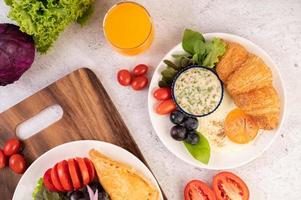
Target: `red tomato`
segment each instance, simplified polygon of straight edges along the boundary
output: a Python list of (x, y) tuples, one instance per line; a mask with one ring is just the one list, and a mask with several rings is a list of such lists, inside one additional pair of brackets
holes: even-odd
[(19, 154), (16, 154), (12, 155), (9, 159), (9, 166), (15, 173), (22, 174), (25, 172), (26, 166), (26, 162), (23, 156)]
[(239, 199), (246, 200), (250, 199), (249, 198), (249, 190), (247, 186), (244, 182), (244, 181), (234, 174), (229, 172), (222, 172), (214, 176), (213, 183), (213, 188), (218, 200), (222, 200), (235, 199), (239, 196)]
[(118, 71), (117, 75), (117, 79), (120, 84), (124, 86), (127, 86), (131, 84), (132, 77), (130, 72), (129, 71), (129, 70), (124, 69), (119, 71)]
[(175, 110), (176, 110), (176, 105), (172, 99), (168, 99), (168, 100), (163, 101), (157, 106), (156, 110), (157, 114), (164, 115), (168, 114)]
[(7, 158), (3, 151), (3, 150), (0, 149), (0, 169), (4, 168), (6, 166), (7, 162)]
[(171, 89), (167, 87), (162, 87), (164, 88), (159, 88), (155, 90), (153, 95), (155, 99), (156, 98), (158, 100), (164, 100), (171, 99)]
[(131, 84), (133, 89), (136, 90), (141, 90), (147, 86), (148, 82), (148, 78), (144, 76), (137, 76), (139, 77), (135, 77), (132, 82), (132, 84)]
[(74, 188), (76, 189), (80, 189), (82, 186), (81, 176), (79, 167), (77, 163), (74, 159), (69, 159), (68, 162), (68, 166), (72, 182)]
[(90, 182), (94, 179), (95, 175), (94, 165), (93, 164), (88, 158), (84, 158), (85, 163), (88, 169), (90, 179), (89, 183)]
[(21, 143), (20, 140), (16, 139), (17, 138), (14, 138), (10, 139), (5, 142), (4, 149), (3, 148), (4, 153), (6, 156), (10, 156), (14, 154), (16, 154), (20, 151), (21, 147)]
[(186, 186), (184, 192), (184, 199), (187, 200), (216, 200), (215, 194), (209, 186), (203, 182), (198, 180), (191, 180)]
[(133, 69), (133, 73), (135, 76), (139, 76), (144, 75), (146, 74), (148, 70), (148, 66), (144, 64), (140, 64), (138, 65)]
[(88, 184), (90, 181), (89, 172), (87, 167), (83, 158), (76, 158), (76, 160), (79, 166), (83, 182), (83, 184), (84, 186)]
[(57, 172), (60, 182), (63, 187), (65, 191), (72, 191), (73, 189), (72, 181), (70, 176), (68, 166), (68, 162), (66, 160), (62, 160), (64, 161), (59, 162), (57, 166)]
[(53, 184), (58, 191), (64, 191), (64, 189), (60, 181), (57, 171), (58, 163), (52, 168), (51, 173), (51, 179)]
[(43, 182), (46, 188), (50, 191), (56, 192), (58, 191), (53, 184), (51, 178), (51, 170), (53, 169), (49, 168), (45, 173), (43, 177)]

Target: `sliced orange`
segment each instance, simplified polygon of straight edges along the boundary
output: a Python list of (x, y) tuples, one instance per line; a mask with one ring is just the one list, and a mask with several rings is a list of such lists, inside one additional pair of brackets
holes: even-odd
[(243, 144), (245, 144), (249, 142), (255, 138), (258, 133), (259, 128), (255, 121), (252, 118), (252, 117), (246, 114), (240, 109), (236, 109), (232, 110), (227, 116), (225, 120), (225, 125), (224, 130), (225, 128), (225, 133), (230, 140), (236, 143)]

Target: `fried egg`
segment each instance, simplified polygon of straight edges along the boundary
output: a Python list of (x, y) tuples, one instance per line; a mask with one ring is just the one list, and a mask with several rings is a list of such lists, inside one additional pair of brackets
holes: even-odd
[(240, 151), (251, 143), (252, 143), (252, 141), (247, 144), (240, 144), (232, 142), (225, 134), (224, 129), (224, 120), (225, 120), (227, 116), (232, 110), (237, 108), (229, 94), (228, 94), (225, 90), (223, 99), (218, 109), (209, 115), (202, 117), (198, 118), (199, 124), (199, 126), (198, 131), (206, 137), (210, 145), (212, 151), (224, 153), (236, 151)]

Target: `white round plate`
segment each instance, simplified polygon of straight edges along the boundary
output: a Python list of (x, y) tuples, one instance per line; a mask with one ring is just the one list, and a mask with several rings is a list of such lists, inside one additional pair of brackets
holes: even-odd
[(193, 158), (186, 149), (183, 143), (172, 139), (169, 133), (172, 126), (171, 122), (169, 120), (169, 116), (162, 116), (155, 113), (154, 109), (158, 102), (153, 96), (153, 92), (158, 87), (158, 83), (161, 77), (161, 71), (163, 71), (166, 66), (163, 62), (164, 59), (173, 60), (175, 59), (171, 55), (178, 54), (184, 54), (181, 43), (174, 47), (171, 51), (167, 53), (157, 67), (154, 73), (150, 84), (148, 96), (148, 108), (151, 121), (155, 131), (162, 142), (171, 152), (184, 161), (192, 165), (200, 168), (215, 169), (217, 170), (235, 168), (246, 164), (261, 155), (275, 140), (283, 123), (285, 107), (285, 97), (282, 79), (276, 65), (268, 54), (258, 46), (246, 39), (235, 35), (223, 33), (208, 33), (203, 35), (207, 41), (217, 37), (229, 41), (239, 43), (243, 46), (250, 52), (262, 58), (272, 71), (273, 75), (273, 84), (279, 95), (281, 103), (280, 122), (278, 128), (270, 131), (264, 131), (256, 137), (255, 141), (241, 150), (229, 153), (217, 152), (211, 152), (211, 156), (208, 165), (206, 165)]
[(52, 167), (56, 163), (64, 159), (75, 157), (89, 157), (88, 152), (93, 148), (102, 152), (106, 155), (114, 160), (120, 161), (128, 164), (141, 173), (156, 187), (160, 194), (160, 199), (164, 200), (163, 199), (162, 195), (157, 182), (155, 178), (147, 167), (135, 156), (131, 153), (124, 149), (118, 146), (108, 143), (100, 141), (88, 140), (82, 140), (63, 144), (56, 147), (48, 151), (41, 156), (33, 162), (23, 175), (18, 184), (14, 193), (13, 200), (32, 200), (32, 192), (36, 186), (37, 182), (47, 169)]

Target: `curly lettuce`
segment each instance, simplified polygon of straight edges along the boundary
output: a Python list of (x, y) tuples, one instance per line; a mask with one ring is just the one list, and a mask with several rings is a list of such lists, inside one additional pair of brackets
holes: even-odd
[(47, 190), (43, 183), (43, 178), (40, 178), (32, 194), (33, 200), (63, 200), (64, 198), (62, 194), (57, 192), (51, 192)]
[(20, 30), (32, 36), (35, 42), (36, 47), (39, 52), (44, 53), (50, 48), (59, 36), (60, 32), (61, 32), (71, 23), (75, 21), (80, 22), (78, 23), (83, 24), (91, 13), (92, 9), (92, 4), (94, 0), (5, 0), (7, 4), (11, 7), (8, 17), (16, 21), (20, 27)]

